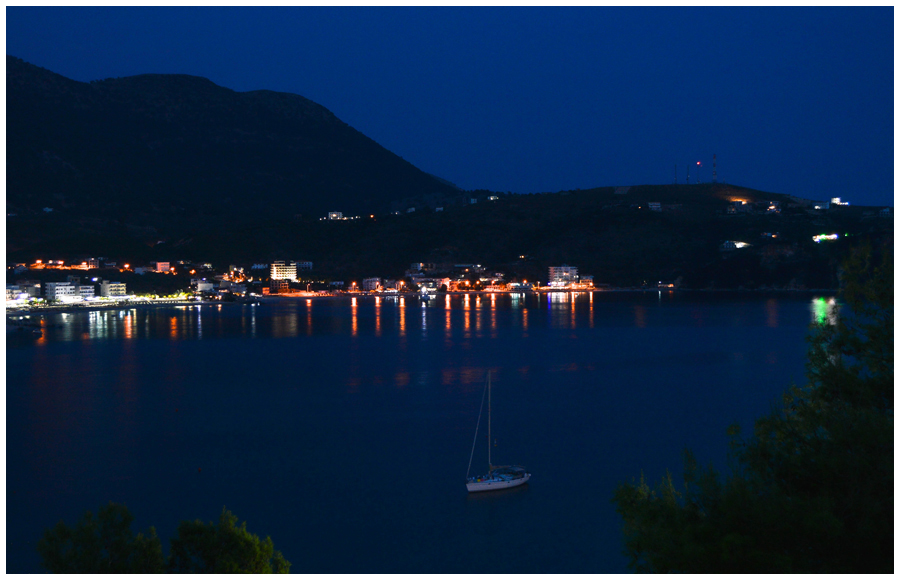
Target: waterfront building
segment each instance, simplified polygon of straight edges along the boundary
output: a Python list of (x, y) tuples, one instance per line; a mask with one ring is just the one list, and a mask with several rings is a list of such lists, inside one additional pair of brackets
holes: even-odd
[(280, 279), (271, 279), (269, 285), (269, 290), (271, 294), (286, 293), (290, 290), (288, 280)]
[(549, 276), (548, 285), (552, 287), (564, 287), (578, 280), (578, 268), (563, 264), (562, 266), (554, 267), (549, 267)]
[(579, 277), (579, 288), (584, 289), (589, 289), (594, 287), (593, 275), (583, 275)]
[(15, 301), (21, 298), (27, 299), (28, 295), (20, 286), (14, 285), (6, 285), (6, 301), (9, 302)]
[(46, 285), (46, 298), (49, 300), (57, 300), (70, 299), (79, 296), (79, 289), (77, 285), (71, 282), (48, 282)]
[(381, 286), (381, 278), (365, 278), (362, 282), (362, 289), (365, 291), (373, 291), (378, 290)]
[(214, 290), (215, 286), (214, 282), (208, 281), (205, 279), (191, 279), (191, 285), (195, 287), (197, 292), (210, 292)]
[(79, 285), (78, 288), (80, 297), (84, 300), (91, 300), (95, 298), (95, 289), (94, 285)]
[(100, 282), (101, 288), (101, 297), (113, 298), (120, 297), (124, 297), (126, 294), (126, 287), (125, 283), (104, 280)]
[(284, 280), (292, 282), (297, 282), (297, 263), (295, 262), (276, 261), (271, 264), (270, 271), (270, 280)]
[(39, 298), (41, 295), (41, 284), (39, 281), (31, 280), (17, 280), (16, 285), (20, 287), (26, 293), (32, 298)]

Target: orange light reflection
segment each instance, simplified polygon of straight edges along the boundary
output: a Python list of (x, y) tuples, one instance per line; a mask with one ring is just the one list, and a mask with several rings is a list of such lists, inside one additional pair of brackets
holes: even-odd
[(646, 328), (646, 311), (645, 307), (641, 306), (635, 306), (635, 326), (639, 328)]
[(375, 301), (375, 336), (381, 336), (381, 298), (376, 296)]
[(773, 328), (778, 328), (778, 301), (773, 298), (767, 301), (766, 306), (767, 322), (767, 326)]

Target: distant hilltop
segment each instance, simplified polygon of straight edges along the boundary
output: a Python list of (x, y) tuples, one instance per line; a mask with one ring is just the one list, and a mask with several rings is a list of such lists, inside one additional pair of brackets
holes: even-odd
[(145, 222), (191, 215), (192, 219), (284, 215), (321, 215), (335, 208), (362, 214), (387, 212), (391, 201), (410, 196), (458, 192), (453, 184), (421, 171), (335, 117), (329, 110), (299, 95), (269, 91), (236, 92), (195, 76), (152, 74), (87, 82), (75, 81), (7, 55), (7, 206), (18, 212), (37, 211), (45, 207), (62, 208), (117, 219), (124, 215), (140, 215)]
[[(237, 92), (217, 86), (207, 79), (185, 75), (145, 75), (80, 83), (7, 55), (7, 260), (30, 262), (37, 259), (81, 260), (86, 256), (105, 256), (125, 261), (195, 261), (228, 264), (266, 262), (300, 256), (317, 264), (316, 277), (340, 279), (400, 276), (412, 262), (482, 263), (523, 279), (540, 279), (552, 265), (573, 264), (600, 283), (633, 287), (681, 278), (687, 287), (830, 287), (835, 283), (838, 254), (862, 238), (892, 245), (892, 212), (754, 190), (726, 183), (647, 185), (636, 184), (524, 195), (478, 190), (464, 192), (450, 182), (425, 173), (347, 125), (322, 106), (297, 95), (267, 91)], [(836, 243), (817, 244), (812, 237), (842, 232)]]

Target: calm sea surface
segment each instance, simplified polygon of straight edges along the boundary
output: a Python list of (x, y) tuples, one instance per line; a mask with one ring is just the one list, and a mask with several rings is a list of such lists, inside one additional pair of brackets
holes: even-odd
[[(180, 520), (216, 521), (224, 505), (260, 537), (270, 536), (297, 573), (581, 573), (626, 571), (619, 519), (610, 498), (616, 485), (641, 475), (655, 484), (669, 468), (678, 478), (683, 448), (691, 448), (701, 462), (725, 467), (728, 425), (738, 422), (746, 432), (791, 382), (803, 382), (808, 324), (827, 315), (829, 295), (664, 293), (443, 296), (427, 304), (408, 298), (288, 299), (253, 306), (229, 304), (48, 315), (44, 337), (34, 343), (7, 346), (6, 433), (7, 572), (42, 572), (35, 546), (43, 531), (61, 519), (69, 523), (111, 501), (126, 504), (135, 516), (134, 531), (154, 525), (168, 552), (168, 541)], [(492, 371), (494, 463), (523, 463), (533, 475), (530, 484), (513, 490), (468, 495), (464, 483), (487, 371)], [(487, 440), (480, 432), (472, 472), (486, 470)]]

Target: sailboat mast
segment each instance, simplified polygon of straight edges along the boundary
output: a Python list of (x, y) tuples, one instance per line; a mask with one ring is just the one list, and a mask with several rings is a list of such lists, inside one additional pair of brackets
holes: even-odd
[(491, 382), (490, 380), (491, 376), (489, 370), (488, 375), (488, 405), (489, 409), (488, 432), (488, 449), (489, 467), (489, 471), (493, 470), (492, 469), (491, 456)]

